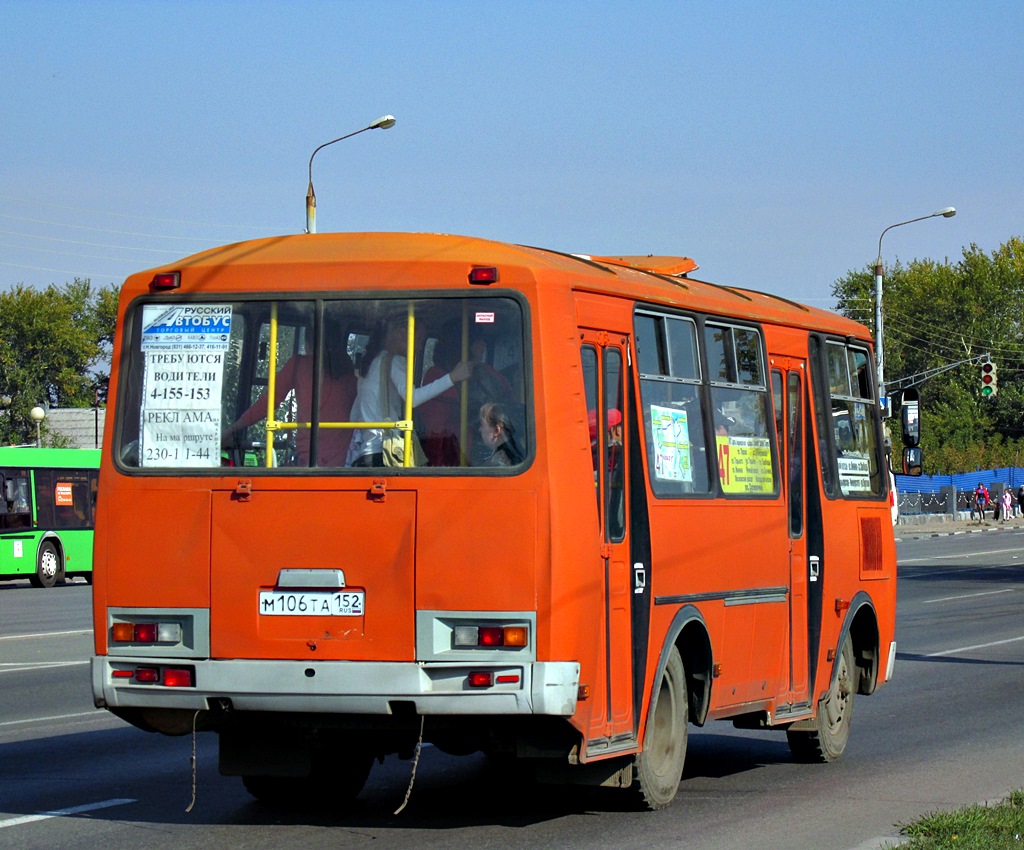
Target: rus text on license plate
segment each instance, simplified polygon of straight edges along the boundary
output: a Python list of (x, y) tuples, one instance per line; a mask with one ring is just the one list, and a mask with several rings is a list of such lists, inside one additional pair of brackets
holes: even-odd
[(260, 591), (259, 598), (259, 615), (314, 616), (364, 616), (364, 591), (281, 591)]

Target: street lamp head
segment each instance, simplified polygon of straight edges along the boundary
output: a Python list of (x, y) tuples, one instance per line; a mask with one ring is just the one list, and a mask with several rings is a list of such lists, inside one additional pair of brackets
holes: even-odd
[(322, 144), (315, 149), (310, 157), (308, 167), (308, 183), (306, 199), (306, 233), (316, 233), (315, 211), (316, 205), (316, 199), (312, 181), (312, 166), (315, 155), (323, 148), (373, 129), (389, 129), (395, 125), (396, 121), (395, 117), (391, 115), (384, 115), (362, 129), (352, 132)]
[(952, 217), (956, 215), (956, 209), (953, 207), (947, 207), (942, 209), (935, 212), (932, 216), (940, 216), (948, 218)]
[(46, 414), (44, 408), (40, 406), (34, 406), (29, 413), (30, 418), (37, 423), (42, 422), (45, 418)]

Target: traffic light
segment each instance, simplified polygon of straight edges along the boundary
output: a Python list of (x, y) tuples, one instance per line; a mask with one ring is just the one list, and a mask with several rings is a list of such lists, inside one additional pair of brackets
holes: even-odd
[(993, 362), (989, 361), (981, 364), (981, 395), (986, 398), (992, 397), (997, 394), (997, 365)]

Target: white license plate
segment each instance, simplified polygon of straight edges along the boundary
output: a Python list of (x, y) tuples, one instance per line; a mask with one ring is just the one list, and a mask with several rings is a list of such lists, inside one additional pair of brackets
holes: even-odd
[(259, 615), (300, 616), (364, 616), (364, 591), (275, 591), (260, 591), (259, 598)]

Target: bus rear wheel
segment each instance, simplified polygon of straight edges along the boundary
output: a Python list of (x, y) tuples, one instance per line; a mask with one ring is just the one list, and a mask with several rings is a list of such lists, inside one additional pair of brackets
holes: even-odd
[(36, 572), (34, 576), (30, 576), (30, 582), (33, 586), (41, 588), (50, 588), (64, 579), (64, 566), (54, 544), (48, 541), (44, 541), (38, 551)]
[(857, 674), (852, 639), (847, 636), (837, 662), (838, 670), (827, 695), (820, 701), (816, 718), (812, 721), (813, 730), (787, 730), (787, 737), (793, 757), (798, 761), (824, 763), (835, 761), (843, 754), (849, 739)]
[(662, 809), (669, 805), (676, 795), (682, 775), (687, 745), (688, 704), (684, 667), (677, 648), (673, 646), (654, 698), (655, 702), (645, 732), (642, 752), (636, 757), (634, 765), (634, 789), (638, 792), (644, 807), (650, 810)]

